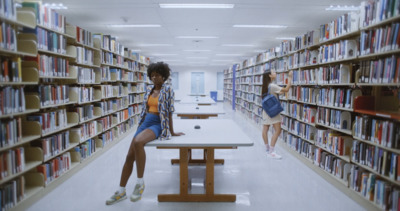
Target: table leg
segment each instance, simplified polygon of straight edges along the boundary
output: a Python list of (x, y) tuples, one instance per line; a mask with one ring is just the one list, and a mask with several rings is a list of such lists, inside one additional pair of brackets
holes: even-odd
[[(191, 149), (189, 149), (188, 154), (189, 159), (188, 163), (193, 165), (196, 164), (200, 165), (201, 164), (206, 164), (206, 151), (207, 150), (203, 149), (203, 159), (192, 159), (192, 153)], [(224, 159), (214, 159), (214, 163), (223, 165), (224, 163)], [(179, 164), (179, 159), (171, 159), (171, 164)]]
[(180, 160), (181, 158), (180, 167), (180, 194), (158, 194), (158, 202), (236, 202), (236, 194), (214, 194), (214, 163), (215, 165), (214, 156), (215, 148), (206, 148), (205, 150), (206, 158), (205, 156), (206, 164), (206, 181), (205, 194), (188, 194), (188, 158), (189, 148), (180, 148)]

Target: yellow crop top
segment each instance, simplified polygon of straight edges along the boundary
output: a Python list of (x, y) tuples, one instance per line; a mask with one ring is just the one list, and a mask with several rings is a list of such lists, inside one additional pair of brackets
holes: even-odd
[(149, 109), (148, 111), (151, 112), (158, 113), (158, 99), (157, 97), (153, 97), (150, 95), (148, 99), (148, 102), (147, 102)]

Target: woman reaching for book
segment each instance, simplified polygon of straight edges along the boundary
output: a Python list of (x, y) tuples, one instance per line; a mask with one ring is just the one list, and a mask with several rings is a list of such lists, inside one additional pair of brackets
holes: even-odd
[[(278, 159), (283, 158), (278, 154), (276, 153), (275, 149), (275, 145), (279, 136), (281, 132), (281, 125), (282, 119), (280, 114), (279, 114), (271, 118), (263, 109), (263, 123), (262, 121), (263, 126), (262, 135), (264, 142), (266, 146), (267, 156), (271, 158)], [(270, 93), (275, 95), (277, 98), (277, 94), (287, 93), (290, 90), (293, 74), (291, 70), (288, 74), (288, 81), (287, 86), (283, 88), (271, 82), (276, 79), (276, 75), (275, 71), (268, 70), (264, 72), (263, 77), (262, 92), (262, 96), (268, 93), (268, 87)], [(274, 133), (271, 139), (271, 143), (269, 145), (268, 136), (268, 131), (271, 125), (272, 125), (274, 129)]]
[(123, 168), (120, 181), (120, 186), (116, 192), (106, 202), (107, 206), (123, 200), (127, 198), (125, 187), (133, 170), (133, 165), (136, 160), (137, 179), (138, 178), (133, 192), (129, 199), (134, 202), (140, 200), (144, 189), (144, 182), (143, 177), (145, 168), (146, 156), (144, 146), (149, 142), (158, 138), (162, 140), (168, 139), (172, 136), (177, 136), (184, 135), (184, 133), (178, 132), (174, 132), (172, 114), (174, 111), (174, 93), (171, 87), (164, 83), (168, 78), (170, 74), (170, 69), (166, 63), (160, 62), (149, 64), (147, 71), (148, 76), (154, 85), (148, 85), (144, 98), (143, 107), (140, 117), (139, 125), (130, 145)]

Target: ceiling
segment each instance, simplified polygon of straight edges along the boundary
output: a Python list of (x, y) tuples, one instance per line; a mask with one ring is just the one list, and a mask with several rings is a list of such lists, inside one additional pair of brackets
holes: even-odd
[[(260, 52), (278, 46), (281, 41), (275, 37), (294, 37), (318, 28), (322, 24), (327, 23), (345, 13), (344, 11), (325, 11), (325, 8), (331, 5), (349, 5), (360, 6), (360, 0), (233, 0), (221, 0), (217, 2), (213, 0), (187, 0), (183, 1), (165, 0), (62, 0), (55, 1), (43, 0), (43, 3), (62, 3), (69, 9), (58, 11), (67, 16), (67, 22), (79, 26), (92, 32), (99, 32), (116, 36), (118, 41), (130, 49), (139, 49), (140, 53), (148, 57), (153, 61), (164, 61), (170, 64), (171, 68), (179, 70), (205, 69), (221, 71), (236, 63), (240, 63), (244, 60), (255, 56)], [(225, 3), (234, 4), (234, 9), (165, 9), (159, 7), (159, 3)], [(249, 28), (234, 28), (233, 24), (285, 25), (289, 27), (283, 29)], [(158, 24), (162, 27), (152, 28), (114, 28), (107, 26), (111, 24)], [(218, 37), (209, 39), (187, 39), (177, 38), (177, 36), (213, 36)], [(227, 44), (236, 44), (251, 45), (241, 47), (223, 46)], [(147, 44), (166, 44), (166, 46), (143, 46)], [(230, 56), (225, 54), (235, 54)]]

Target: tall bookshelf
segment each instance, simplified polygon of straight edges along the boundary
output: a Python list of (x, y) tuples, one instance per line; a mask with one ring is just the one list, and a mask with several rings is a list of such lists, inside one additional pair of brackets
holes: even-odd
[[(384, 210), (398, 207), (400, 184), (400, 157), (400, 121), (399, 93), (400, 81), (399, 37), (400, 14), (394, 1), (361, 2), (361, 11), (344, 14), (331, 22), (321, 25), (320, 28), (297, 37), (294, 41), (284, 41), (278, 46), (243, 62), (234, 79), (226, 78), (226, 87), (233, 81), (237, 81), (236, 91), (226, 90), (227, 95), (234, 92), (239, 99), (237, 101), (238, 111), (242, 112), (250, 121), (260, 124), (261, 117), (258, 113), (261, 100), (261, 91), (258, 87), (262, 81), (261, 72), (270, 69), (277, 72), (277, 83), (282, 85), (288, 82), (288, 71), (293, 71), (292, 87), (288, 93), (279, 97), (284, 110), (281, 114), (283, 119), (280, 145), (286, 149), (332, 184), (369, 210)], [(385, 7), (382, 2), (389, 3)]]
[[(8, 38), (0, 42), (0, 57), (2, 68), (0, 72), (0, 200), (2, 209), (23, 210), (49, 192), (132, 132), (137, 124), (144, 95), (146, 76), (146, 70), (149, 60), (143, 56), (134, 57), (133, 53), (115, 40), (104, 47), (105, 42), (84, 29), (66, 22), (66, 17), (49, 8), (44, 7), (40, 2), (22, 3), (21, 9), (12, 4), (11, 10), (0, 12), (0, 21), (7, 30), (4, 37)], [(10, 2), (2, 0), (2, 5)], [(50, 23), (49, 20), (58, 20)]]

